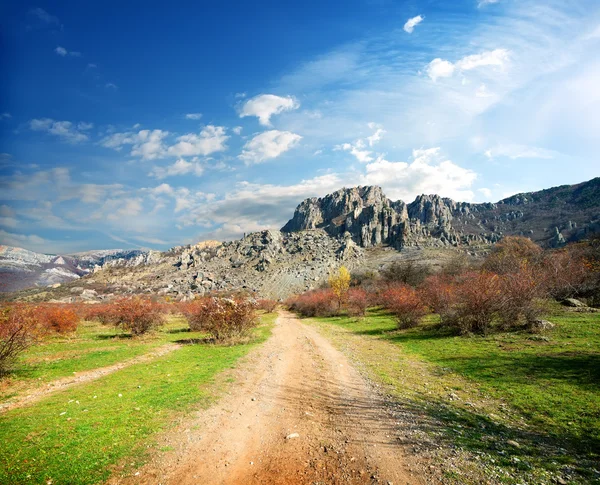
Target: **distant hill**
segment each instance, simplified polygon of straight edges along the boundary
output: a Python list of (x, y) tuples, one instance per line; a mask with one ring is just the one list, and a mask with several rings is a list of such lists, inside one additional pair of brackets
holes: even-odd
[(37, 286), (44, 287), (67, 282), (78, 279), (87, 274), (97, 266), (101, 266), (109, 261), (117, 259), (133, 259), (144, 252), (137, 250), (104, 250), (64, 255), (56, 255), (36, 253), (25, 249), (7, 246), (0, 246), (0, 292), (11, 292)]

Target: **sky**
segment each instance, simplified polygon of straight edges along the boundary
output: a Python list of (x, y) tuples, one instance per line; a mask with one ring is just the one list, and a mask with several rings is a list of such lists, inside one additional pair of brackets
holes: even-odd
[(366, 0), (279, 2), (209, 2), (65, 1), (2, 2), (0, 10), (0, 243), (46, 253), (69, 253), (97, 249), (134, 248), (161, 249), (208, 239), (229, 240), (257, 230), (282, 227), (301, 200), (358, 185), (381, 185), (389, 199), (411, 202), (418, 194), (436, 194), (467, 202), (497, 201), (512, 194), (585, 181), (600, 175), (600, 3), (596, 0)]

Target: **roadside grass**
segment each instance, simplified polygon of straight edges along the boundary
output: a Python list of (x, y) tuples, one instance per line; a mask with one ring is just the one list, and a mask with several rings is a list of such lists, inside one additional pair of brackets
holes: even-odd
[[(499, 481), (509, 483), (550, 483), (560, 479), (575, 483), (600, 483), (600, 318), (600, 314), (574, 313), (555, 306), (548, 317), (557, 327), (543, 336), (522, 332), (511, 332), (480, 336), (461, 337), (439, 326), (437, 316), (429, 316), (420, 327), (397, 331), (394, 318), (381, 309), (371, 309), (365, 318), (332, 317), (313, 320), (325, 334), (366, 367), (369, 372), (389, 387), (390, 393), (403, 402), (427, 412), (444, 425), (431, 431), (453, 445), (475, 453), (490, 465), (490, 471)], [(457, 483), (465, 483), (462, 477)]]
[(73, 334), (62, 335), (58, 334), (44, 338), (41, 342), (33, 346), (22, 355), (14, 371), (0, 380), (0, 403), (19, 393), (42, 386), (54, 380), (81, 372), (108, 366), (145, 354), (163, 345), (181, 339), (179, 332), (186, 332), (187, 337), (202, 337), (201, 334), (192, 334), (185, 319), (179, 316), (169, 316), (164, 326), (149, 334), (135, 339), (115, 327), (103, 325), (95, 321), (83, 321)]
[[(208, 406), (221, 391), (213, 385), (220, 372), (234, 367), (237, 361), (256, 345), (265, 341), (270, 334), (275, 314), (261, 316), (261, 323), (247, 343), (226, 346), (210, 344), (185, 345), (169, 354), (142, 364), (135, 364), (94, 381), (56, 392), (33, 405), (9, 411), (0, 416), (0, 484), (50, 483), (91, 484), (106, 480), (119, 464), (126, 464), (125, 469), (140, 466), (153, 448), (157, 434), (193, 409)], [(172, 322), (150, 340), (156, 339), (160, 343), (182, 339), (181, 323)], [(187, 332), (184, 336), (188, 339), (194, 334)]]

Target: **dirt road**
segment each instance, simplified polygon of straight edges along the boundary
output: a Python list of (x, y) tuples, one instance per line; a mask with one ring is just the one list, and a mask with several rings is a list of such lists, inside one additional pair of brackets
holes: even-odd
[(110, 480), (112, 484), (134, 483), (187, 485), (192, 484), (370, 484), (418, 484), (423, 482), (409, 472), (394, 431), (394, 422), (383, 403), (343, 355), (314, 330), (303, 324), (291, 313), (281, 312), (270, 340), (256, 352), (240, 372), (237, 386), (215, 406), (202, 412), (165, 438), (165, 443), (176, 450), (156, 458), (130, 478)]

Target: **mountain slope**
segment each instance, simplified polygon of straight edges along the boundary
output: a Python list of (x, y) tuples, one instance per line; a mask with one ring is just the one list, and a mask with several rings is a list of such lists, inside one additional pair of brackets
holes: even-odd
[(600, 177), (586, 182), (571, 186), (561, 186), (537, 192), (519, 194), (495, 203), (474, 204), (455, 201), (435, 195), (420, 195), (410, 204), (400, 201), (392, 201), (386, 197), (380, 187), (372, 186), (342, 189), (324, 197), (306, 199), (296, 209), (293, 217), (282, 229), (285, 233), (320, 228), (335, 237), (348, 233), (356, 243), (363, 247), (389, 245), (398, 249), (414, 246), (432, 247), (486, 244), (495, 242), (505, 235), (525, 235), (545, 246), (558, 246), (566, 242), (580, 239), (600, 230)]

